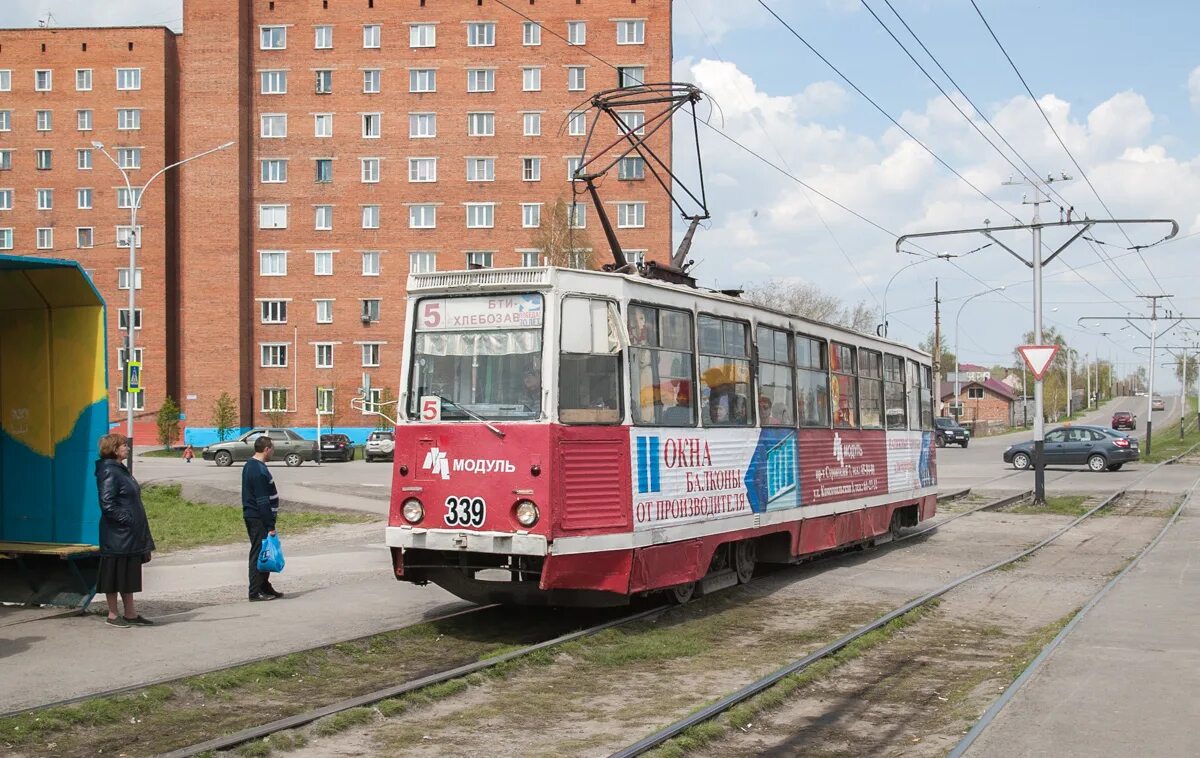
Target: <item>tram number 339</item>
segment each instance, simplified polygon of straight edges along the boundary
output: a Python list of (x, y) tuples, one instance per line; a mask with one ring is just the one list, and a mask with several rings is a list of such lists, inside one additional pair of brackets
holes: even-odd
[(483, 525), (486, 517), (486, 505), (483, 499), (476, 497), (456, 497), (452, 496), (447, 498), (445, 502), (447, 510), (443, 521), (450, 526), (460, 526), (479, 527)]

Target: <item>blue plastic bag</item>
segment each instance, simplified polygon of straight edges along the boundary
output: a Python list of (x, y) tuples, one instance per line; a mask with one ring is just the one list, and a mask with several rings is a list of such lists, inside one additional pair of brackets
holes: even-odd
[(263, 539), (257, 562), (257, 569), (262, 572), (280, 573), (284, 570), (285, 562), (279, 538), (274, 534), (270, 534)]

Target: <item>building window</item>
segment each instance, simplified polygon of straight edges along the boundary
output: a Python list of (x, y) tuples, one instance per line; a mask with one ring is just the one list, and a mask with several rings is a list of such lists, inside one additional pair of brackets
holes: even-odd
[(261, 323), (266, 324), (287, 324), (287, 310), (288, 302), (285, 300), (264, 300), (260, 302), (260, 309)]
[(88, 91), (92, 90), (92, 69), (76, 69), (75, 74), (75, 85), (77, 91)]
[(287, 272), (287, 253), (284, 251), (260, 251), (260, 276), (286, 276)]
[(319, 276), (333, 276), (333, 251), (316, 251), (314, 254), (314, 275)]
[(314, 205), (314, 230), (321, 231), (331, 231), (333, 227), (333, 205)]
[(532, 251), (521, 251), (520, 254), (521, 267), (537, 267), (541, 264), (539, 251), (534, 250)]
[(83, 210), (92, 209), (93, 203), (92, 188), (81, 188), (77, 190), (77, 208)]
[(316, 94), (332, 94), (333, 90), (333, 71), (329, 69), (314, 70), (315, 83), (314, 84)]
[(491, 92), (495, 91), (495, 69), (468, 69), (467, 91), (472, 93)]
[(260, 29), (260, 49), (265, 50), (279, 50), (286, 49), (286, 44), (287, 26), (262, 26)]
[(581, 203), (572, 203), (569, 207), (569, 227), (575, 229), (581, 229), (586, 228), (586, 206)]
[(620, 159), (618, 178), (622, 180), (643, 180), (645, 177), (645, 161), (639, 156), (627, 156)]
[[(115, 227), (115, 245), (119, 248), (128, 248), (130, 245), (130, 239), (131, 227), (127, 225), (119, 225)], [(142, 226), (138, 225), (133, 231), (133, 243), (136, 248), (142, 248)]]
[(141, 188), (129, 188), (119, 187), (116, 191), (118, 208), (125, 209), (129, 209), (136, 206), (140, 208)]
[(260, 72), (260, 82), (261, 94), (265, 95), (282, 94), (286, 94), (287, 90), (287, 71), (281, 70), (268, 70)]
[(522, 228), (536, 228), (540, 227), (540, 218), (542, 205), (539, 203), (521, 203), (522, 215)]
[(409, 254), (409, 270), (411, 274), (428, 273), (436, 271), (436, 252), (413, 252)]
[(319, 138), (329, 138), (333, 136), (333, 114), (327, 113), (322, 113), (318, 114), (314, 114), (314, 137)]
[[(0, 170), (12, 170), (12, 150), (0, 150)], [(39, 155), (37, 157), (39, 163), (38, 167), (41, 168), (40, 164), (42, 151), (38, 151)], [(47, 163), (50, 161), (47, 155)]]
[(37, 131), (50, 131), (52, 128), (52, 112), (49, 110), (37, 110), (35, 116), (35, 127)]
[(568, 66), (568, 91), (582, 91), (586, 89), (586, 66)]
[(494, 255), (491, 251), (472, 251), (466, 253), (466, 261), (468, 269), (477, 268), (492, 268)]
[(363, 25), (363, 48), (368, 49), (377, 49), (381, 47), (381, 26), (376, 24)]
[(362, 276), (379, 276), (381, 272), (381, 253), (378, 251), (362, 251)]
[(93, 166), (92, 161), (92, 149), (77, 149), (77, 169), (82, 170), (91, 170)]
[(568, 126), (568, 132), (569, 136), (584, 136), (587, 132), (587, 128), (586, 113), (573, 113), (569, 115)]
[(523, 113), (523, 136), (540, 136), (541, 132), (541, 113)]
[(322, 25), (314, 27), (315, 40), (314, 45), (315, 49), (333, 49), (333, 26)]
[(52, 91), (52, 70), (35, 70), (35, 91)]
[(265, 388), (261, 390), (261, 396), (262, 402), (261, 411), (265, 413), (278, 412), (286, 412), (288, 409), (288, 390), (285, 388)]
[(624, 66), (617, 68), (618, 76), (618, 87), (631, 87), (640, 86), (645, 83), (645, 66)]
[(287, 136), (287, 114), (262, 114), (260, 117), (260, 136), (263, 138), (283, 138)]
[(13, 189), (0, 189), (0, 211), (8, 211), (13, 209)]
[(117, 162), (120, 167), (124, 169), (137, 169), (141, 167), (141, 148), (117, 148)]
[(541, 44), (541, 27), (537, 22), (527, 21), (523, 23), (523, 46), (537, 46)]
[[(145, 392), (134, 394), (133, 408), (136, 412), (145, 410)], [(124, 411), (128, 411), (128, 393), (123, 389), (118, 389), (118, 400), (119, 410)]]
[(410, 48), (431, 48), (436, 46), (436, 24), (412, 24), (410, 27)]
[(495, 126), (494, 113), (490, 112), (473, 112), (468, 114), (468, 136), (479, 137), (487, 137), (494, 136), (495, 132)]
[(467, 24), (467, 43), (468, 47), (490, 47), (495, 45), (495, 38), (496, 24), (493, 22), (472, 22)]
[(11, 131), (11, 110), (0, 110), (0, 132), (6, 132)]
[(117, 114), (117, 128), (122, 131), (135, 130), (140, 129), (140, 123), (141, 109), (118, 109)]
[(640, 135), (644, 135), (645, 114), (641, 111), (621, 111), (617, 113), (619, 120), (620, 126), (618, 130), (618, 135), (623, 135), (629, 133)]
[(331, 343), (319, 343), (314, 345), (315, 351), (315, 367), (319, 369), (333, 369), (333, 355), (334, 345)]
[(410, 69), (410, 93), (430, 93), (436, 91), (436, 69)]
[(376, 322), (380, 321), (381, 305), (381, 300), (377, 299), (365, 299), (361, 301), (361, 317), (363, 321)]
[(541, 68), (537, 67), (526, 67), (522, 69), (522, 87), (523, 91), (540, 91), (542, 87), (541, 84)]
[(466, 224), (467, 228), (494, 228), (494, 203), (466, 203)]
[(94, 229), (91, 227), (76, 227), (77, 236), (76, 247), (81, 249), (94, 247)]
[(431, 138), (436, 137), (436, 114), (432, 113), (409, 113), (410, 134), (410, 138)]
[(362, 367), (378, 367), (380, 364), (380, 343), (364, 343), (361, 346)]
[(363, 138), (369, 138), (373, 139), (381, 137), (381, 114), (377, 113), (367, 113), (362, 115), (362, 134)]
[(580, 157), (569, 157), (567, 160), (567, 179), (570, 181), (574, 181), (578, 180), (577, 175), (581, 168), (582, 160)]
[(582, 45), (586, 44), (586, 21), (569, 21), (567, 24), (567, 43), (570, 45)]
[(261, 168), (261, 183), (287, 183), (287, 169), (288, 161), (284, 159), (263, 159), (260, 164)]
[(409, 227), (415, 229), (431, 229), (436, 228), (436, 206), (427, 204), (425, 205), (413, 205), (409, 206)]
[(621, 20), (616, 22), (617, 45), (640, 45), (645, 43), (645, 20)]
[(0, 91), (6, 92), (11, 91), (11, 70), (3, 69), (5, 70), (0, 70)]
[(984, 389), (981, 387), (967, 387), (967, 399), (973, 399), (980, 400), (984, 398)]
[(495, 158), (467, 158), (467, 181), (472, 182), (487, 182), (494, 181), (495, 177)]
[(645, 225), (645, 210), (646, 204), (643, 202), (628, 202), (624, 203), (618, 203), (618, 228), (643, 228)]
[(333, 158), (316, 158), (314, 161), (314, 181), (317, 183), (327, 183), (332, 182)]
[(0, 250), (11, 250), (13, 247), (13, 228), (0, 228)]
[(626, 258), (628, 262), (636, 266), (641, 266), (645, 265), (647, 250), (638, 250), (625, 250)]
[(417, 183), (436, 182), (437, 178), (437, 158), (433, 157), (424, 157), (420, 158), (409, 158), (409, 182)]
[(369, 69), (363, 71), (363, 92), (369, 94), (381, 93), (381, 70), (377, 69)]
[(380, 180), (380, 164), (381, 162), (379, 158), (363, 158), (361, 161), (361, 181), (364, 183), (378, 183)]
[[(118, 318), (119, 322), (118, 327), (121, 331), (126, 331), (130, 328), (128, 324), (129, 320), (128, 316), (129, 312), (127, 308), (118, 309)], [(134, 309), (134, 329), (139, 331), (142, 327), (142, 318), (143, 312), (141, 308)]]
[(524, 157), (522, 160), (522, 177), (523, 181), (540, 181), (541, 177), (541, 157)]
[(333, 300), (329, 299), (322, 299), (320, 300), (315, 300), (316, 323), (321, 324), (333, 323)]
[(36, 204), (37, 210), (53, 210), (53, 189), (36, 189)]
[(77, 110), (77, 127), (79, 131), (89, 131), (93, 129), (93, 111), (89, 110)]
[(118, 68), (116, 71), (117, 89), (123, 91), (141, 90), (141, 68)]
[[(117, 270), (118, 280), (117, 288), (120, 290), (129, 290), (129, 268), (122, 268)], [(142, 289), (142, 275), (143, 271), (140, 267), (135, 270), (134, 283), (134, 288), (138, 290)]]
[[(52, 150), (48, 149), (37, 149), (35, 152), (35, 165), (37, 170), (48, 170), (52, 169)], [(11, 170), (11, 150), (0, 151), (0, 170)]]
[(334, 404), (334, 388), (329, 388), (319, 387), (317, 390), (317, 411), (321, 414), (333, 414)]
[(364, 205), (362, 208), (362, 229), (376, 229), (380, 228), (380, 206), (376, 205)]
[(287, 221), (288, 209), (287, 205), (270, 205), (264, 204), (259, 206), (259, 229), (285, 229), (288, 225)]

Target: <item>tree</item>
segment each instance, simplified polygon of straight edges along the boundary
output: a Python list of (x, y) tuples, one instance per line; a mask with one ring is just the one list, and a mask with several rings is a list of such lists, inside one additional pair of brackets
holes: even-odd
[(813, 320), (836, 324), (864, 332), (873, 332), (876, 320), (876, 313), (861, 301), (853, 306), (846, 306), (839, 297), (826, 293), (814, 284), (796, 279), (777, 279), (748, 287), (742, 295), (747, 301)]
[(540, 227), (533, 234), (530, 245), (537, 249), (548, 265), (584, 269), (592, 268), (594, 255), (590, 238), (585, 230), (570, 227), (571, 205), (560, 196), (546, 214), (542, 214)]
[(326, 428), (328, 432), (332, 433), (336, 427), (337, 421), (340, 416), (340, 408), (338, 400), (339, 396), (339, 388), (336, 385), (332, 386), (320, 386), (316, 389), (331, 389), (333, 392), (333, 401), (330, 405), (328, 411), (320, 413), (320, 424)]
[(286, 409), (276, 408), (271, 408), (265, 412), (268, 422), (271, 427), (284, 427), (288, 416)]
[(1187, 390), (1190, 390), (1196, 386), (1197, 376), (1197, 369), (1200, 368), (1200, 362), (1195, 354), (1189, 354), (1185, 356), (1186, 360), (1186, 364), (1177, 357), (1175, 363), (1174, 372), (1177, 379), (1182, 382), (1184, 377), (1183, 372), (1185, 364), (1187, 368)]
[(165, 448), (170, 448), (178, 438), (181, 412), (176, 402), (168, 395), (165, 399), (156, 416), (157, 435), (158, 441)]
[(389, 418), (396, 418), (396, 410), (394, 402), (395, 398), (392, 391), (389, 387), (385, 387), (380, 390), (375, 408), (377, 412), (386, 415), (377, 415), (376, 429), (385, 431), (391, 429), (395, 426)]
[[(941, 335), (941, 346), (939, 367), (943, 376), (950, 373), (954, 372), (956, 363), (956, 355), (948, 349), (946, 334), (943, 332)], [(931, 331), (924, 340), (918, 345), (919, 349), (932, 355), (935, 353), (934, 346), (934, 335)]]
[(227, 392), (222, 392), (215, 402), (212, 411), (212, 423), (215, 428), (219, 441), (225, 441), (230, 437), (237, 424), (238, 413), (236, 403)]

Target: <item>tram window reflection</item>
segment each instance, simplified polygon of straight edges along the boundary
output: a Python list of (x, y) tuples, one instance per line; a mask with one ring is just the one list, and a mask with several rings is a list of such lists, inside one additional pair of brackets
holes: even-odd
[(632, 304), (628, 312), (628, 327), (630, 335), (630, 384), (632, 395), (632, 415), (635, 423), (670, 426), (691, 426), (695, 425), (694, 368), (692, 317), (689, 313)]
[(907, 428), (906, 415), (905, 374), (905, 362), (902, 357), (891, 355), (884, 355), (884, 407), (886, 428), (890, 430), (903, 430)]
[(882, 357), (879, 352), (864, 349), (859, 352), (859, 394), (860, 422), (863, 427), (879, 428), (883, 426), (883, 400)]
[(751, 404), (750, 362), (748, 358), (748, 325), (736, 321), (701, 315), (699, 319), (700, 344), (701, 416), (706, 426), (750, 426), (754, 424), (754, 415)]
[(790, 335), (786, 332), (761, 326), (757, 329), (759, 390), (758, 407), (760, 425), (768, 426), (781, 425), (794, 426), (794, 397), (791, 362)]
[(909, 429), (916, 430), (921, 429), (921, 409), (920, 396), (921, 392), (920, 365), (915, 361), (910, 360), (906, 363), (908, 368), (907, 379), (907, 404)]
[(840, 427), (858, 427), (858, 405), (855, 349), (851, 346), (838, 343), (830, 343), (830, 366), (832, 370), (831, 394), (834, 425)]
[(922, 428), (926, 430), (933, 430), (933, 400), (932, 371), (929, 366), (921, 366), (922, 382), (920, 398), (921, 408), (921, 420)]
[(578, 297), (564, 298), (562, 311), (563, 334), (559, 370), (559, 418), (563, 423), (582, 424), (615, 424), (621, 421), (619, 394), (620, 355), (619, 318), (615, 304), (604, 300)]
[(830, 384), (826, 356), (826, 341), (797, 334), (796, 343), (797, 387), (800, 423), (804, 426), (826, 427), (830, 425)]

